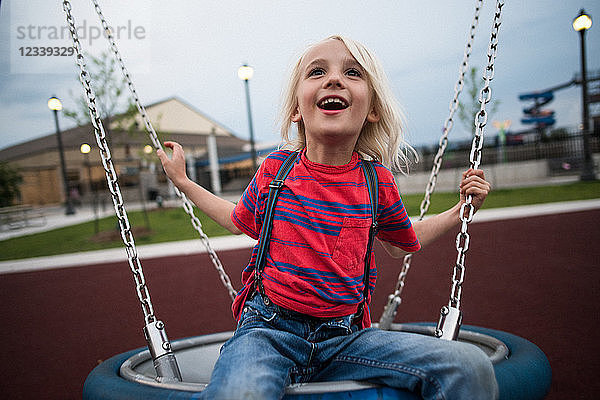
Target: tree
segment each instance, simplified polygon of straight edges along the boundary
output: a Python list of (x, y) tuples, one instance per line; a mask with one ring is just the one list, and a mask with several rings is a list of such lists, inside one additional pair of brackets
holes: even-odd
[[(138, 125), (135, 118), (138, 112), (137, 107), (130, 97), (127, 82), (121, 73), (120, 68), (112, 53), (102, 52), (98, 57), (86, 53), (86, 60), (90, 61), (87, 69), (91, 77), (91, 85), (96, 96), (96, 105), (109, 141), (111, 137), (110, 132), (111, 123), (116, 123), (117, 128), (125, 132), (130, 136), (134, 136), (143, 131)], [(86, 95), (82, 93), (77, 97), (70, 91), (71, 97), (75, 97), (75, 109), (64, 109), (64, 115), (73, 120), (80, 126), (90, 123), (89, 109)], [(162, 135), (157, 131), (160, 141), (163, 141)]]
[[(458, 107), (458, 116), (463, 126), (471, 132), (471, 136), (475, 137), (476, 129), (474, 121), (476, 115), (480, 110), (479, 93), (481, 88), (478, 84), (477, 74), (477, 67), (471, 67), (464, 80), (465, 85), (463, 91), (464, 93), (466, 90), (466, 98), (464, 95)], [(491, 116), (495, 113), (500, 102), (499, 100), (491, 100), (486, 106), (486, 111), (488, 115), (488, 121), (491, 121)]]
[[(95, 101), (99, 115), (102, 120), (107, 140), (110, 147), (112, 141), (111, 128), (112, 122), (116, 123), (117, 129), (126, 132), (129, 137), (140, 134), (140, 130), (136, 122), (135, 116), (138, 112), (137, 107), (128, 96), (127, 82), (121, 73), (119, 65), (111, 53), (103, 51), (98, 57), (86, 53), (86, 59), (90, 60), (87, 70), (91, 77), (90, 82), (95, 94)], [(86, 94), (81, 94), (76, 99), (76, 109), (64, 109), (64, 115), (73, 120), (80, 126), (90, 124), (90, 117)], [(149, 230), (149, 223), (144, 202), (140, 169), (138, 168), (140, 194), (146, 225)], [(125, 151), (129, 156), (130, 142), (129, 138), (125, 138)], [(72, 91), (70, 96), (74, 97)]]
[[(86, 59), (90, 61), (88, 66), (88, 72), (91, 77), (91, 84), (96, 96), (96, 104), (100, 117), (105, 123), (105, 128), (109, 127), (111, 118), (120, 111), (127, 110), (126, 115), (136, 108), (131, 102), (122, 98), (127, 89), (127, 83), (118, 70), (117, 62), (112, 55), (107, 52), (103, 52), (97, 57), (90, 54), (86, 54)], [(76, 104), (75, 109), (66, 109), (62, 112), (66, 117), (72, 119), (80, 126), (86, 125), (90, 122), (89, 111), (86, 95), (81, 93), (75, 100)], [(72, 92), (69, 93), (74, 97)]]
[(14, 199), (20, 197), (20, 191), (19, 184), (23, 181), (22, 177), (17, 170), (5, 162), (0, 162), (0, 207), (6, 207), (12, 205)]

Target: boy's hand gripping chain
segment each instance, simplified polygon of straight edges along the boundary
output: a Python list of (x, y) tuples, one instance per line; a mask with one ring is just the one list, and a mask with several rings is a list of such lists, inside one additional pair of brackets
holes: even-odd
[[(457, 259), (453, 270), (451, 294), (449, 304), (441, 309), (440, 316), (434, 336), (448, 340), (455, 340), (458, 336), (462, 320), (462, 313), (460, 309), (460, 304), (465, 271), (465, 256), (469, 247), (470, 237), (467, 231), (468, 224), (472, 221), (475, 209), (472, 203), (472, 195), (468, 195), (460, 210), (460, 217), (462, 222), (461, 229), (456, 238)], [(491, 92), (490, 83), (494, 75), (494, 62), (497, 54), (498, 34), (501, 21), (501, 11), (504, 4), (504, 0), (497, 0), (491, 35), (487, 53), (488, 63), (483, 76), (485, 83), (479, 94), (480, 109), (474, 119), (476, 131), (472, 144), (470, 159), (472, 169), (477, 169), (481, 162), (481, 150), (483, 146), (483, 136), (488, 116), (485, 105), (491, 100)]]
[[(464, 86), (464, 77), (469, 65), (469, 59), (472, 52), (473, 43), (476, 29), (478, 25), (480, 12), (482, 6), (483, 0), (478, 0), (469, 33), (469, 38), (465, 48), (463, 60), (459, 70), (459, 76), (454, 88), (454, 96), (449, 107), (450, 113), (444, 123), (443, 132), (439, 142), (438, 150), (435, 156), (430, 176), (420, 208), (420, 214), (417, 221), (422, 221), (428, 211), (430, 206), (430, 199), (435, 189), (439, 172), (448, 141), (448, 135), (452, 128), (454, 123), (453, 118), (459, 104), (459, 98)], [(403, 260), (403, 265), (397, 281), (394, 293), (388, 295), (388, 302), (379, 321), (379, 328), (386, 330), (390, 329), (396, 315), (398, 306), (402, 303), (401, 295), (405, 284), (406, 277), (411, 266), (412, 254), (407, 254)]]
[(79, 78), (85, 91), (90, 115), (101, 157), (113, 203), (118, 220), (122, 239), (126, 249), (129, 265), (135, 281), (138, 298), (141, 304), (145, 319), (144, 331), (157, 374), (157, 381), (182, 381), (181, 374), (164, 328), (164, 323), (156, 319), (140, 261), (137, 253), (131, 228), (124, 205), (118, 182), (118, 177), (114, 168), (103, 125), (96, 106), (95, 94), (91, 86), (75, 24), (71, 11), (71, 3), (66, 0), (63, 3), (63, 9), (66, 15), (76, 55), (76, 62), (80, 70)]

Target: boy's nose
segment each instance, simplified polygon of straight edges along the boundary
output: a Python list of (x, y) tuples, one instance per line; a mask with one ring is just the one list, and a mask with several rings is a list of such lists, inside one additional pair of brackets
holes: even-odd
[(327, 88), (333, 88), (331, 87), (341, 88), (343, 87), (343, 83), (338, 73), (331, 73), (325, 81), (325, 85), (323, 85)]

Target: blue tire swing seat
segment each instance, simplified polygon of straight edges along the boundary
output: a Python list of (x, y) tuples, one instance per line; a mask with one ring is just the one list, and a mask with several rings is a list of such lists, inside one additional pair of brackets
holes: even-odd
[[(234, 332), (227, 332), (193, 337), (169, 342), (162, 322), (156, 319), (136, 250), (102, 124), (95, 102), (95, 95), (91, 86), (77, 34), (69, 0), (63, 0), (63, 6), (72, 37), (80, 73), (80, 80), (86, 93), (91, 118), (128, 257), (146, 324), (144, 330), (149, 347), (116, 355), (97, 366), (88, 376), (84, 384), (83, 400), (111, 400), (196, 399), (208, 382), (221, 345), (231, 337)], [(551, 379), (550, 365), (544, 353), (531, 342), (506, 332), (473, 326), (463, 326), (460, 331), (460, 311), (452, 299), (448, 307), (444, 307), (437, 328), (432, 324), (391, 324), (399, 299), (398, 285), (397, 290), (391, 297), (380, 324), (385, 329), (429, 335), (447, 338), (444, 332), (453, 331), (450, 338), (475, 344), (488, 354), (493, 364), (500, 391), (500, 400), (542, 399), (549, 390)], [(287, 386), (284, 398), (289, 400), (380, 399), (419, 399), (414, 393), (364, 382), (342, 381), (338, 382), (317, 382)], [(471, 48), (482, 0), (477, 0), (476, 12), (471, 29), (471, 37), (466, 50), (449, 117), (446, 121), (429, 187), (426, 191), (427, 201), (433, 189), (439, 169), (453, 114), (456, 109)], [(91, 0), (101, 21), (113, 52), (120, 65), (155, 148), (163, 149), (140, 101), (125, 67), (107, 23), (96, 0)], [(176, 194), (183, 200), (183, 207), (190, 216), (220, 275), (232, 298), (236, 294), (218, 258), (210, 246), (190, 203), (177, 189)], [(497, 0), (495, 20), (490, 48), (497, 33), (503, 0)], [(446, 330), (446, 317), (455, 316), (454, 326)], [(493, 58), (488, 47), (488, 69), (493, 70)], [(482, 132), (478, 132), (478, 144), (480, 153)], [(427, 211), (428, 206), (422, 206), (420, 219)], [(481, 100), (484, 88), (479, 99), (485, 111), (485, 102)], [(466, 224), (463, 220), (463, 238), (466, 233)], [(489, 96), (489, 77), (485, 76)], [(468, 247), (468, 238), (462, 255)], [(459, 298), (461, 281), (458, 285)]]
[[(197, 399), (201, 391), (208, 382), (212, 368), (218, 356), (220, 347), (234, 332), (226, 332), (178, 340), (173, 343), (173, 348), (183, 376), (183, 382), (165, 383), (157, 382), (150, 352), (145, 347), (117, 355), (98, 365), (88, 376), (84, 385), (83, 400), (122, 400)], [(551, 382), (551, 370), (546, 356), (536, 345), (516, 335), (496, 330), (467, 325), (462, 327), (459, 336), (459, 340), (472, 343), (483, 349), (493, 362), (501, 400), (522, 400), (543, 399), (547, 393)], [(340, 382), (319, 382), (288, 386), (284, 400), (337, 400), (346, 399), (383, 400), (390, 399), (415, 400), (421, 398), (410, 392), (366, 383), (350, 381)], [(393, 324), (391, 329), (412, 332), (416, 334), (433, 334), (435, 327), (431, 324)]]

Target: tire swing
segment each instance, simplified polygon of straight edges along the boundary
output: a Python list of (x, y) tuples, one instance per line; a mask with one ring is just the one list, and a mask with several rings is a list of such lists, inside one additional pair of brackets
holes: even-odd
[[(232, 336), (234, 332), (225, 332), (182, 339), (171, 343), (166, 335), (165, 326), (155, 315), (124, 204), (102, 122), (95, 103), (95, 96), (86, 67), (69, 0), (63, 0), (63, 7), (74, 45), (80, 80), (86, 94), (91, 119), (126, 252), (145, 320), (144, 333), (148, 346), (117, 355), (101, 363), (88, 376), (83, 387), (83, 398), (87, 400), (158, 399), (195, 399), (207, 385), (221, 345)], [(543, 352), (532, 343), (509, 333), (473, 326), (461, 326), (460, 298), (464, 274), (464, 259), (469, 243), (467, 227), (473, 216), (470, 195), (461, 210), (462, 228), (457, 237), (458, 258), (454, 268), (452, 291), (449, 304), (443, 308), (436, 328), (431, 324), (392, 324), (400, 301), (400, 295), (410, 264), (411, 257), (405, 258), (395, 293), (391, 295), (379, 324), (380, 328), (435, 336), (445, 340), (458, 340), (471, 343), (483, 349), (493, 363), (500, 390), (500, 399), (542, 399), (550, 387), (551, 369)], [(358, 381), (337, 382), (319, 382), (287, 386), (284, 399), (296, 400), (357, 398), (364, 399), (419, 399), (414, 393)], [(483, 133), (487, 118), (484, 105), (491, 99), (490, 82), (493, 76), (493, 64), (497, 49), (497, 37), (503, 1), (497, 0), (491, 39), (488, 49), (488, 65), (484, 76), (485, 85), (480, 94), (481, 108), (475, 119), (477, 130), (471, 153), (472, 168), (480, 164)], [(450, 115), (446, 121), (431, 176), (421, 208), (421, 220), (427, 211), (447, 141), (447, 136), (452, 126), (452, 117), (458, 106), (458, 101), (483, 0), (477, 0), (475, 15), (450, 110)], [(92, 0), (112, 50), (120, 66), (155, 149), (163, 149), (140, 101), (130, 76), (124, 64), (109, 27), (96, 0)], [(184, 209), (188, 215), (232, 299), (236, 293), (218, 257), (212, 248), (188, 199), (176, 188), (176, 195), (181, 198)]]

